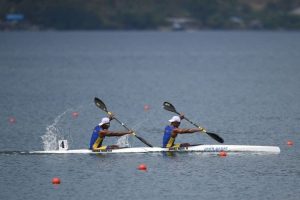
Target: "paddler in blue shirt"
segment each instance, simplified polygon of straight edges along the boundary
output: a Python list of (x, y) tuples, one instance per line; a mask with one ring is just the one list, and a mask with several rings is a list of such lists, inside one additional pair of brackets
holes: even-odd
[(118, 137), (133, 133), (133, 131), (110, 131), (108, 130), (110, 126), (110, 122), (113, 118), (112, 114), (111, 116), (110, 114), (109, 118), (107, 117), (102, 118), (101, 122), (94, 128), (91, 138), (90, 143), (90, 149), (94, 151), (104, 151), (108, 149), (115, 149), (120, 148), (118, 145), (102, 146), (103, 141), (105, 138), (106, 137), (111, 137), (115, 136)]
[(169, 119), (170, 125), (166, 126), (165, 129), (163, 139), (163, 148), (176, 148), (190, 146), (190, 144), (188, 143), (178, 144), (174, 144), (175, 142), (175, 140), (178, 134), (185, 134), (199, 132), (203, 131), (204, 129), (200, 127), (200, 128), (187, 129), (183, 129), (179, 128), (181, 121), (184, 117), (183, 113), (179, 116), (173, 116), (170, 120)]

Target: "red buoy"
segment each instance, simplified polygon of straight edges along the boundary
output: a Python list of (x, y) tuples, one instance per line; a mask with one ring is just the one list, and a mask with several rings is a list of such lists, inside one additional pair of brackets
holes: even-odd
[(222, 152), (219, 152), (219, 156), (222, 157), (226, 157), (227, 155), (228, 154), (224, 151), (220, 151)]
[(58, 177), (54, 177), (52, 180), (52, 184), (60, 184), (61, 182), (59, 178)]
[(9, 119), (9, 123), (12, 124), (16, 123), (16, 118), (14, 117), (10, 117)]
[(143, 171), (147, 170), (147, 166), (144, 164), (140, 164), (138, 167), (139, 170), (145, 170)]
[(287, 143), (288, 146), (292, 146), (294, 144), (292, 140), (288, 140)]
[(77, 112), (73, 112), (72, 115), (73, 118), (77, 118), (79, 115), (79, 113)]
[(148, 111), (150, 108), (150, 106), (146, 104), (145, 106), (144, 104), (144, 111)]

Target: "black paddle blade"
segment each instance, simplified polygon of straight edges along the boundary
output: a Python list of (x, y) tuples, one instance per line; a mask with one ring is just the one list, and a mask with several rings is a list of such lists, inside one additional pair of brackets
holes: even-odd
[(219, 135), (218, 135), (214, 133), (208, 132), (206, 132), (208, 135), (220, 143), (224, 143), (223, 137), (222, 139)]
[(168, 102), (164, 102), (163, 104), (163, 108), (168, 111), (172, 112), (177, 113), (176, 109), (175, 108), (172, 104)]
[(95, 96), (94, 101), (96, 106), (102, 110), (106, 112), (108, 112), (107, 108), (106, 107), (106, 106), (103, 101), (96, 97)]

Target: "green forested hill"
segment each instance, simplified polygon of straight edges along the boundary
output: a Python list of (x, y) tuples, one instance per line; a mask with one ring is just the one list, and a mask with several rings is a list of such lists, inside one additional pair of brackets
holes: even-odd
[[(128, 30), (135, 29), (139, 30), (150, 29), (162, 29), (174, 26), (179, 24), (186, 28), (199, 29), (300, 29), (300, 10), (296, 10), (300, 5), (300, 0), (0, 0), (0, 20), (1, 28), (16, 28), (20, 27), (24, 29), (34, 26), (40, 29), (75, 30), (85, 29), (94, 30), (99, 30), (104, 29), (117, 30), (124, 29)], [(24, 20), (20, 22), (7, 22), (7, 14), (19, 13), (24, 15)]]

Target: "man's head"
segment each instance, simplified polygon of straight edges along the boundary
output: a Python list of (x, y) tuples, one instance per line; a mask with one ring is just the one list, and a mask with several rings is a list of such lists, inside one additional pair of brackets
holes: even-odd
[(109, 118), (105, 117), (103, 118), (102, 119), (100, 123), (99, 122), (99, 126), (100, 126), (104, 129), (108, 129), (110, 126), (110, 122)]
[(169, 121), (171, 124), (172, 125), (177, 128), (178, 126), (179, 128), (180, 124), (181, 120), (179, 116), (173, 116)]

